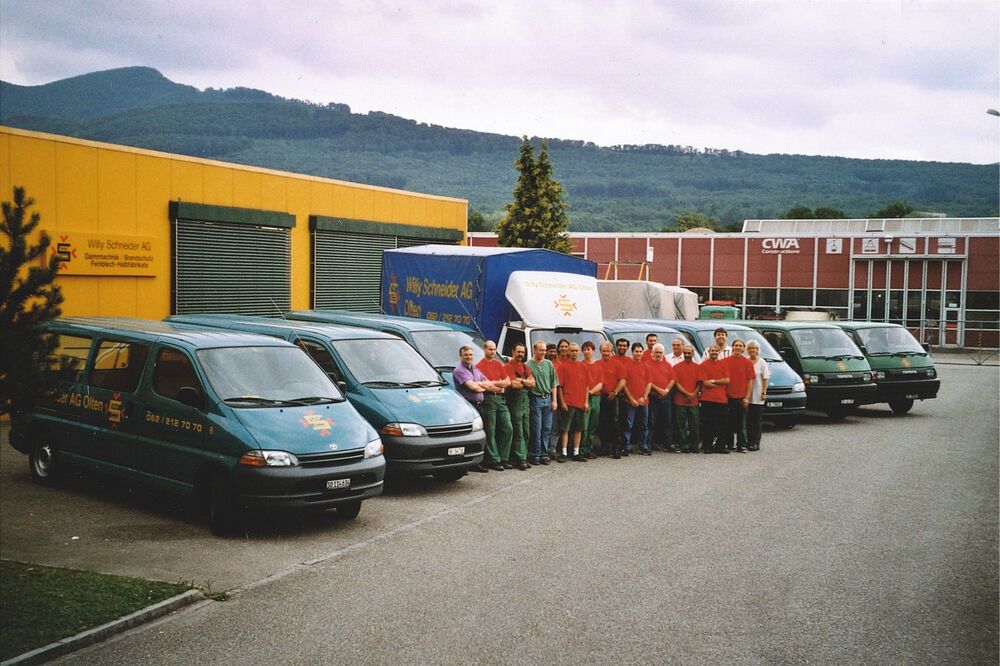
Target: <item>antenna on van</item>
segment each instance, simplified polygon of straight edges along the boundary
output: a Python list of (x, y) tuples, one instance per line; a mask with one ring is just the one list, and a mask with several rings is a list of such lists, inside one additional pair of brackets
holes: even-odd
[(277, 305), (273, 298), (269, 296), (268, 298), (274, 307), (277, 311), (279, 315), (283, 320), (287, 320), (283, 312)]

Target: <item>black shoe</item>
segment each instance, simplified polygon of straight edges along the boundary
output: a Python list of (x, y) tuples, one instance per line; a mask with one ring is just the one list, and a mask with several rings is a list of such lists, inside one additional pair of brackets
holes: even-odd
[(531, 456), (527, 458), (527, 462), (532, 465), (537, 465), (539, 464), (539, 460), (536, 456)]
[(514, 465), (508, 461), (503, 461), (501, 464), (505, 470), (513, 469)]
[(530, 469), (530, 465), (525, 461), (519, 461), (517, 465), (517, 469), (524, 471)]
[(567, 461), (566, 460), (565, 456), (560, 455), (556, 455), (555, 459), (557, 463), (564, 463)]
[(617, 451), (614, 451), (611, 457), (614, 459), (620, 459), (621, 457), (621, 453)]
[(492, 462), (485, 465), (489, 470), (498, 471), (504, 471), (505, 469), (504, 465), (498, 462)]
[(725, 448), (720, 448), (715, 451), (715, 453), (722, 454), (728, 454), (731, 452)]
[(544, 457), (539, 459), (539, 464), (542, 465), (546, 466), (550, 464), (550, 459), (546, 457)]
[(487, 473), (489, 470), (481, 464), (477, 464), (468, 468), (468, 471), (478, 473)]
[(646, 456), (650, 456), (652, 455), (650, 450), (648, 449), (640, 449), (640, 454)]
[(738, 450), (738, 452), (743, 453), (745, 453), (749, 451), (750, 450), (746, 447), (739, 447)]
[(711, 454), (715, 452), (713, 449), (709, 448), (703, 448), (702, 451), (702, 453), (707, 454)]
[(596, 459), (597, 457), (594, 453), (590, 452), (592, 453), (583, 454), (586, 459), (591, 460)]
[(621, 456), (624, 457), (628, 457), (631, 455), (631, 451), (629, 449), (625, 449), (621, 451)]

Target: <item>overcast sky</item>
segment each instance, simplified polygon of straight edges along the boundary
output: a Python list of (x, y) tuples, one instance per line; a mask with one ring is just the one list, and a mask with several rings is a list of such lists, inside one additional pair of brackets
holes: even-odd
[(602, 145), (655, 143), (738, 149), (758, 153), (790, 153), (990, 163), (1000, 159), (1000, 118), (986, 114), (988, 108), (1000, 109), (1000, 4), (997, 0), (743, 1), (591, 2), (422, 0), (418, 2), (174, 0), (154, 2), (103, 0), (0, 0), (0, 79), (30, 86), (97, 70), (136, 65), (152, 66), (174, 81), (202, 88), (247, 86), (294, 98), (349, 104), (354, 112), (380, 110), (428, 123), (500, 133), (590, 140)]

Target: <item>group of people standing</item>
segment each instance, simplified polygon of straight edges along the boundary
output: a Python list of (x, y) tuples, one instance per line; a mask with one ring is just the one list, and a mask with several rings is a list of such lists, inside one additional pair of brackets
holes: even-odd
[(495, 342), (487, 340), (483, 347), (484, 357), (474, 364), (474, 348), (462, 346), (454, 373), (456, 389), (481, 412), (487, 441), (483, 463), (471, 469), (480, 473), (571, 461), (586, 462), (603, 454), (618, 459), (634, 452), (649, 456), (653, 450), (677, 453), (719, 453), (759, 451), (761, 436), (761, 422), (770, 371), (757, 342), (735, 339), (728, 345), (726, 329), (718, 328), (704, 360), (697, 364), (693, 346), (680, 337), (672, 339), (670, 354), (652, 333), (646, 336), (646, 346), (620, 338), (613, 343), (602, 341), (598, 350), (590, 340), (581, 345), (564, 339), (555, 344), (534, 343), (530, 359), (523, 344), (515, 345), (508, 363), (498, 358)]

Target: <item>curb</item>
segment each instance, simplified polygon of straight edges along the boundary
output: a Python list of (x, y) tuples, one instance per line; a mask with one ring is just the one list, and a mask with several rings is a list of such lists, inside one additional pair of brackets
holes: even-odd
[(41, 663), (106, 639), (120, 633), (168, 614), (183, 607), (205, 599), (205, 594), (201, 590), (193, 589), (110, 622), (24, 653), (5, 661), (0, 662), (0, 666), (22, 666)]

